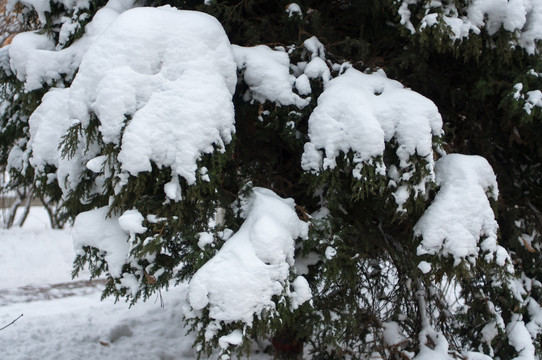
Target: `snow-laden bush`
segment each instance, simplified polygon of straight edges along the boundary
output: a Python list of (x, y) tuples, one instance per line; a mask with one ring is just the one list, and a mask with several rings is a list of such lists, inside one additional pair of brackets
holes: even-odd
[[(435, 79), (419, 70), (415, 77), (401, 76), (428, 91), (424, 94), (407, 87), (387, 74), (401, 74), (401, 66), (378, 67), (379, 56), (369, 57), (363, 41), (372, 41), (383, 48), (401, 45), (397, 59), (408, 58), (410, 47), (420, 51), (420, 59), (402, 61), (403, 66), (430, 66), (432, 57), (446, 56), (448, 69), (458, 65), (458, 57), (479, 59), (504, 39), (511, 40), (498, 53), (516, 53), (518, 45), (526, 62), (537, 52), (539, 3), (535, 2), (508, 3), (477, 1), (462, 6), (418, 1), (360, 3), (345, 1), (327, 4), (290, 4), (279, 13), (258, 14), (263, 8), (208, 1), (199, 8), (217, 16), (170, 7), (139, 7), (128, 1), (90, 2), (34, 1), (24, 3), (42, 23), (44, 31), (21, 33), (0, 54), (4, 82), (2, 86), (2, 162), (19, 182), (33, 184), (40, 193), (62, 203), (63, 215), (74, 219), (75, 275), (87, 265), (93, 276), (105, 275), (108, 280), (104, 294), (134, 302), (181, 282), (188, 281), (186, 324), (197, 333), (197, 350), (229, 357), (233, 350), (249, 352), (253, 340), (270, 342), (279, 358), (311, 357), (322, 358), (484, 359), (490, 356), (534, 358), (540, 332), (539, 282), (533, 266), (520, 261), (508, 238), (499, 237), (498, 200), (501, 192), (509, 202), (509, 190), (499, 192), (495, 171), (485, 157), (446, 152), (464, 146), (446, 142), (445, 126), (458, 133), (449, 120), (465, 121), (470, 102), (451, 116), (456, 92), (448, 104), (440, 92), (429, 92)], [(330, 40), (343, 30), (311, 37), (334, 23), (336, 11), (344, 15), (344, 25), (360, 14), (378, 31), (368, 30), (367, 40), (344, 38), (345, 49)], [(259, 19), (281, 19), (282, 30), (296, 35), (281, 47), (251, 41), (252, 13)], [(530, 111), (538, 105), (536, 89), (524, 94), (517, 84), (512, 95), (506, 85), (497, 102), (505, 109), (510, 100)], [(536, 230), (521, 237), (528, 252), (537, 252)], [(458, 54), (454, 46), (478, 46), (479, 53)], [(516, 219), (518, 229), (537, 226), (527, 218)], [(461, 90), (462, 84), (445, 85), (442, 92)], [(260, 34), (263, 38), (280, 31), (271, 26)], [(345, 58), (351, 51), (368, 64)], [(434, 54), (426, 40), (440, 41)]]

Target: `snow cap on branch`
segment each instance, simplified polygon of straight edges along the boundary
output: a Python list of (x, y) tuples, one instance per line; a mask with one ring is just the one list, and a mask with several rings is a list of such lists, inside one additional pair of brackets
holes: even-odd
[(433, 202), (414, 227), (415, 234), (422, 237), (422, 241), (417, 250), (418, 255), (429, 254), (453, 257), (457, 266), (463, 259), (475, 259), (481, 250), (487, 253), (486, 260), (492, 260), (496, 255), (496, 262), (503, 267), (508, 256), (506, 251), (501, 247), (497, 245), (497, 234), (498, 226), (489, 199), (497, 200), (498, 194), (496, 177), (488, 161), (479, 156), (471, 156), (456, 154), (449, 154), (436, 162), (436, 174), (437, 184), (440, 188)]
[[(223, 246), (216, 255), (197, 271), (190, 282), (189, 291), (189, 302), (193, 309), (198, 310), (208, 307), (210, 319), (229, 322), (241, 321), (250, 326), (254, 318), (266, 310), (272, 310), (276, 307), (271, 297), (283, 294), (287, 286), (291, 268), (294, 264), (294, 241), (298, 238), (308, 238), (308, 224), (298, 219), (294, 206), (294, 200), (281, 198), (271, 191), (263, 188), (254, 188), (243, 209), (246, 219), (241, 227)], [(296, 307), (311, 298), (307, 282), (299, 278), (292, 282), (294, 288), (293, 299)]]
[(295, 105), (301, 108), (309, 104), (309, 99), (303, 99), (292, 91), (295, 81), (295, 77), (290, 74), (290, 62), (288, 54), (284, 51), (274, 50), (264, 45), (249, 47), (242, 47), (237, 45), (233, 45), (233, 49), (238, 69), (243, 71), (243, 78), (250, 90), (252, 99), (263, 103), (267, 100), (278, 103), (285, 106), (290, 105)]
[[(79, 70), (70, 88), (64, 91), (55, 91), (55, 96), (47, 96), (33, 115), (38, 121), (31, 119), (31, 133), (37, 134), (54, 122), (60, 133), (49, 138), (37, 135), (32, 139), (35, 163), (38, 167), (49, 161), (62, 161), (49, 154), (69, 127), (78, 123), (84, 128), (88, 126), (93, 113), (98, 117), (99, 131), (104, 142), (121, 146), (118, 158), (123, 172), (135, 175), (142, 171), (151, 171), (151, 161), (160, 166), (171, 167), (174, 174), (184, 177), (189, 184), (196, 182), (197, 162), (203, 153), (211, 153), (217, 149), (223, 152), (225, 144), (230, 142), (235, 131), (232, 98), (236, 83), (236, 67), (229, 41), (222, 27), (215, 18), (202, 13), (178, 10), (168, 6), (159, 8), (138, 8), (127, 11), (118, 16), (102, 35), (84, 52)], [(80, 160), (80, 168), (84, 168), (87, 162), (97, 154)], [(58, 104), (67, 102), (67, 111), (58, 111)], [(76, 168), (70, 175), (74, 182), (79, 176)], [(47, 154), (41, 154), (39, 149), (46, 149)]]
[(433, 102), (419, 94), (406, 88), (398, 82), (387, 78), (383, 71), (378, 71), (372, 74), (366, 74), (351, 68), (343, 74), (330, 81), (318, 99), (318, 105), (309, 118), (309, 132), (310, 142), (306, 143), (302, 161), (303, 170), (317, 172), (323, 169), (333, 169), (336, 165), (336, 159), (342, 151), (345, 155), (352, 150), (355, 163), (370, 162), (373, 158), (384, 155), (385, 143), (395, 138), (398, 144), (397, 154), (399, 158), (401, 167), (406, 167), (410, 164), (409, 160), (410, 156), (416, 154), (427, 159), (430, 164), (433, 160), (433, 136), (442, 135), (442, 120), (437, 108)]

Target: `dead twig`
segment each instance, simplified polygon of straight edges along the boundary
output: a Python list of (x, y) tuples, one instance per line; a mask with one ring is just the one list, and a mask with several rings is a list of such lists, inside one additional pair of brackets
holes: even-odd
[(12, 321), (12, 322), (1, 328), (0, 327), (0, 331), (5, 329), (13, 324), (24, 315), (22, 313), (21, 315)]

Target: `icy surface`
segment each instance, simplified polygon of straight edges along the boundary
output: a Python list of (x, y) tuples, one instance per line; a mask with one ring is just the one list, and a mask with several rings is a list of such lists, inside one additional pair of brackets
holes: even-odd
[(309, 132), (310, 142), (306, 143), (302, 160), (302, 167), (308, 171), (317, 171), (334, 168), (340, 152), (347, 153), (353, 150), (355, 163), (369, 162), (372, 158), (383, 155), (385, 144), (395, 137), (398, 143), (397, 153), (402, 167), (408, 166), (410, 155), (417, 154), (426, 158), (429, 163), (433, 162), (432, 136), (442, 134), (442, 120), (436, 106), (428, 99), (415, 92), (405, 88), (398, 82), (387, 78), (382, 71), (371, 74), (364, 74), (352, 68), (330, 81), (318, 99), (318, 105), (309, 118)]
[[(246, 220), (238, 231), (223, 246), (217, 254), (195, 273), (189, 285), (189, 302), (193, 309), (198, 310), (208, 307), (210, 318), (228, 322), (241, 321), (251, 326), (254, 315), (259, 315), (265, 310), (271, 310), (275, 307), (272, 296), (281, 295), (288, 279), (290, 269), (294, 263), (294, 240), (300, 237), (305, 239), (308, 235), (308, 224), (298, 219), (292, 199), (282, 199), (270, 190), (255, 187), (244, 209)], [(298, 277), (293, 284), (297, 306), (309, 299), (310, 291), (307, 284)]]
[(243, 71), (243, 79), (248, 86), (251, 92), (251, 97), (255, 100), (263, 103), (267, 100), (278, 103), (282, 105), (295, 105), (299, 107), (305, 107), (309, 102), (309, 100), (303, 99), (292, 91), (296, 79), (290, 72), (290, 62), (288, 54), (282, 51), (274, 50), (264, 45), (249, 47), (244, 47), (233, 45), (233, 49), (238, 68)]
[(454, 257), (456, 264), (466, 258), (476, 258), (481, 250), (488, 253), (487, 260), (491, 260), (499, 248), (497, 244), (497, 234), (498, 226), (488, 198), (496, 200), (498, 196), (498, 189), (495, 175), (489, 163), (483, 157), (451, 154), (440, 159), (436, 164), (436, 176), (437, 184), (440, 188), (433, 202), (414, 227), (415, 234), (422, 237), (422, 241), (418, 248), (418, 254), (436, 254)]

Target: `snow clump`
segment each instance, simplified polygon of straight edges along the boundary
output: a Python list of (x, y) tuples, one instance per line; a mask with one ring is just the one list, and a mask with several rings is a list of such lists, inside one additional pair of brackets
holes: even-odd
[[(517, 43), (529, 53), (533, 55), (536, 51), (536, 42), (542, 39), (542, 2), (535, 0), (473, 0), (459, 10), (453, 2), (444, 4), (439, 1), (432, 1), (426, 6), (425, 15), (421, 20), (418, 30), (422, 31), (437, 24), (440, 17), (449, 29), (451, 39), (458, 40), (467, 38), (472, 34), (478, 35), (484, 30), (491, 36), (498, 32), (501, 28), (514, 34), (517, 38)], [(417, 31), (411, 21), (411, 15), (408, 5), (420, 4), (421, 0), (402, 0), (398, 9), (402, 24), (413, 34)]]
[(383, 155), (386, 142), (397, 139), (397, 153), (402, 169), (410, 165), (410, 156), (417, 154), (425, 159), (429, 164), (433, 164), (433, 137), (442, 135), (442, 120), (437, 108), (433, 102), (419, 94), (406, 88), (398, 82), (387, 78), (383, 71), (367, 74), (351, 68), (329, 82), (318, 99), (318, 105), (309, 118), (309, 142), (305, 144), (302, 160), (302, 168), (307, 171), (316, 172), (337, 167), (336, 158), (342, 153), (346, 154), (351, 150), (354, 154), (354, 164), (371, 163), (372, 159)]
[[(243, 209), (246, 219), (241, 227), (223, 246), (216, 255), (199, 269), (190, 281), (188, 296), (191, 307), (198, 312), (208, 306), (210, 318), (217, 321), (232, 322), (240, 321), (251, 327), (254, 317), (266, 310), (272, 310), (276, 307), (271, 297), (281, 295), (288, 286), (290, 271), (294, 264), (294, 243), (297, 238), (307, 239), (308, 235), (308, 224), (298, 218), (294, 208), (296, 203), (291, 199), (283, 199), (270, 190), (259, 188), (254, 188)], [(291, 296), (296, 307), (311, 299), (310, 289), (305, 279), (298, 276), (292, 283), (294, 290)]]
[(263, 103), (267, 100), (278, 103), (285, 106), (292, 105), (302, 108), (309, 104), (309, 99), (304, 99), (292, 91), (296, 80), (295, 76), (290, 74), (290, 61), (287, 53), (279, 50), (274, 50), (264, 45), (260, 45), (252, 47), (242, 47), (237, 45), (233, 45), (233, 49), (238, 68), (243, 74), (244, 81), (248, 86), (251, 92), (246, 94), (246, 98), (255, 100)]
[[(230, 43), (222, 27), (215, 18), (203, 13), (182, 11), (166, 6), (159, 8), (138, 8), (129, 10), (116, 17), (103, 33), (88, 49), (81, 47), (81, 64), (72, 85), (66, 89), (51, 89), (30, 119), (32, 162), (40, 170), (47, 164), (55, 165), (63, 176), (58, 177), (69, 181), (60, 185), (67, 190), (74, 187), (89, 160), (99, 155), (99, 149), (91, 148), (83, 155), (84, 144), (79, 144), (79, 148), (71, 158), (61, 158), (58, 147), (61, 138), (73, 125), (88, 126), (94, 113), (99, 121), (99, 131), (104, 143), (120, 146), (119, 156), (121, 178), (151, 170), (151, 161), (160, 167), (171, 167), (173, 178), (181, 175), (190, 185), (196, 182), (197, 162), (202, 154), (223, 151), (235, 131), (232, 98), (237, 80), (236, 67)], [(168, 189), (168, 196), (176, 201), (180, 200), (177, 189)]]
[(415, 235), (420, 236), (422, 240), (417, 250), (418, 255), (430, 254), (434, 255), (453, 256), (456, 266), (464, 259), (474, 260), (478, 255), (481, 249), (486, 255), (486, 260), (490, 261), (496, 257), (496, 262), (503, 267), (508, 256), (505, 250), (497, 244), (497, 234), (498, 226), (489, 199), (497, 200), (498, 192), (496, 177), (487, 160), (479, 156), (471, 156), (456, 154), (449, 154), (437, 161), (435, 169), (437, 184), (440, 188), (434, 200), (414, 227)]

